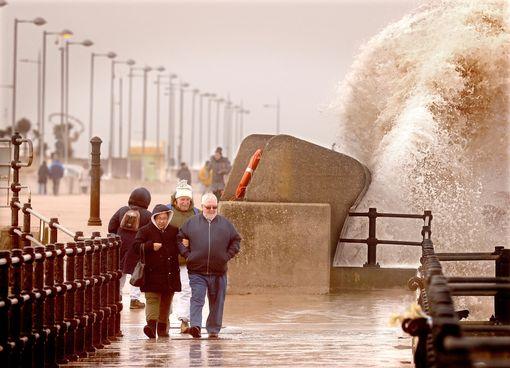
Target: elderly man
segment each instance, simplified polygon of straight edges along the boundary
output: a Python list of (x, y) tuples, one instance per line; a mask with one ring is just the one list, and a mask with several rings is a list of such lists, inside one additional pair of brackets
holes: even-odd
[[(171, 203), (167, 205), (173, 212), (173, 215), (170, 224), (178, 228), (179, 228), (190, 218), (200, 213), (199, 209), (195, 208), (193, 202), (192, 186), (188, 184), (186, 180), (180, 180), (177, 185), (175, 192), (172, 196)], [(176, 313), (178, 318), (181, 322), (181, 333), (189, 333), (190, 306), (191, 290), (189, 285), (188, 272), (184, 260), (180, 261), (180, 276), (182, 287), (182, 291), (175, 294), (174, 299)]]
[(202, 315), (206, 292), (209, 300), (209, 315), (206, 322), (206, 328), (210, 338), (217, 338), (222, 326), (223, 309), (227, 284), (227, 263), (239, 252), (241, 237), (231, 222), (217, 213), (218, 201), (214, 193), (207, 193), (202, 196), (202, 215), (196, 216), (187, 221), (181, 228), (178, 235), (178, 240), (180, 253), (186, 258), (190, 284), (192, 293), (190, 310), (191, 324), (189, 332), (195, 339), (201, 337)]

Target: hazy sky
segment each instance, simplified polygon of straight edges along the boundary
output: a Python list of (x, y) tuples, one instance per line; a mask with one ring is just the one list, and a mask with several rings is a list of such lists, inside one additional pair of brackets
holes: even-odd
[[(13, 17), (25, 19), (41, 16), (48, 20), (43, 29), (54, 32), (67, 27), (74, 32), (76, 41), (91, 39), (95, 45), (88, 49), (73, 45), (70, 55), (70, 90), (69, 113), (88, 124), (90, 53), (115, 51), (121, 59), (134, 58), (139, 66), (164, 66), (195, 88), (225, 97), (229, 94), (234, 103), (242, 103), (251, 112), (245, 119), (245, 133), (275, 133), (275, 111), (261, 106), (281, 100), (281, 131), (329, 147), (334, 139), (338, 123), (335, 118), (318, 111), (332, 100), (336, 84), (344, 78), (360, 46), (388, 24), (398, 20), (417, 6), (418, 0), (382, 1), (204, 1), (86, 1), (72, 0), (50, 1), (10, 0), (8, 6), (0, 9), (1, 49), (0, 84), (10, 84), (12, 80)], [(94, 132), (107, 142), (109, 138), (109, 61), (99, 57), (96, 61)], [(17, 117), (25, 116), (36, 123), (36, 66), (31, 64), (19, 64)], [(53, 39), (49, 38), (47, 77), (47, 114), (59, 111), (59, 55)], [(41, 46), (42, 27), (22, 23), (19, 27), (19, 58), (36, 59)], [(141, 141), (141, 79), (134, 79), (133, 141)], [(9, 90), (2, 88), (0, 92), (0, 125), (10, 124), (11, 99)], [(148, 140), (155, 141), (155, 88), (152, 78), (149, 88), (149, 121)], [(185, 99), (185, 142), (189, 142), (190, 93)], [(162, 102), (162, 139), (166, 141), (167, 99)], [(86, 156), (87, 125), (78, 148), (78, 155)], [(118, 73), (127, 88), (126, 67), (118, 66)], [(128, 114), (124, 110), (124, 125)], [(125, 91), (124, 102), (128, 99)]]

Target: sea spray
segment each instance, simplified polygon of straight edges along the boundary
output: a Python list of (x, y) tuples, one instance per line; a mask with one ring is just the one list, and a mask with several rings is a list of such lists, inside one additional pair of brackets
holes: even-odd
[[(356, 210), (363, 211), (375, 206), (380, 212), (420, 213), (429, 208), (433, 213), (433, 241), (438, 251), (492, 251), (495, 245), (509, 245), (510, 234), (509, 217), (510, 210), (509, 179), (509, 123), (510, 49), (508, 1), (465, 1), (436, 1), (425, 4), (398, 22), (390, 25), (366, 44), (353, 64), (351, 72), (339, 86), (337, 96), (331, 107), (339, 114), (340, 127), (337, 142), (340, 151), (356, 158), (366, 165), (372, 173), (372, 183)], [(413, 220), (378, 219), (378, 239), (420, 240), (421, 223)], [(418, 264), (420, 250), (395, 246), (380, 246), (376, 257), (382, 266)], [(366, 246), (338, 244), (334, 265), (362, 265), (366, 260)], [(493, 275), (493, 265), (486, 262), (457, 264), (451, 272), (460, 275), (479, 273)], [(367, 238), (367, 219), (353, 218), (346, 223), (343, 236), (350, 238)]]

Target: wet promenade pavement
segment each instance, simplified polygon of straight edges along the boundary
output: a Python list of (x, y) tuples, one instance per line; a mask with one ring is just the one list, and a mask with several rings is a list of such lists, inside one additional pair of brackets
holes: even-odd
[[(197, 341), (179, 333), (178, 323), (172, 314), (170, 338), (148, 340), (141, 330), (144, 324), (144, 311), (124, 309), (122, 316), (122, 329), (125, 336), (91, 357), (65, 366), (73, 367), (266, 367), (412, 367), (411, 340), (397, 327), (387, 326), (391, 313), (403, 311), (413, 300), (413, 294), (399, 291), (376, 291), (359, 293), (350, 292), (339, 295), (313, 295), (303, 296), (263, 295), (227, 295), (223, 329), (219, 340), (207, 340), (207, 334), (203, 333), (204, 338)], [(129, 306), (126, 298), (124, 305)]]

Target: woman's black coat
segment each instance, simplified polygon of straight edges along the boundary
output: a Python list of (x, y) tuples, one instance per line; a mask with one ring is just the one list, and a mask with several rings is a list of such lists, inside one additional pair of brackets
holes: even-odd
[[(141, 287), (141, 291), (148, 292), (158, 292), (165, 293), (181, 291), (180, 272), (178, 258), (179, 253), (176, 238), (178, 232), (177, 228), (169, 224), (173, 212), (164, 205), (156, 205), (150, 222), (139, 230), (136, 236), (133, 246), (135, 252), (139, 253), (142, 247), (145, 254), (145, 261), (144, 276), (145, 274), (144, 286)], [(166, 228), (163, 230), (158, 229), (155, 223), (155, 215), (162, 212), (169, 212), (169, 220)], [(162, 243), (162, 248), (157, 251), (154, 250), (153, 243)]]

